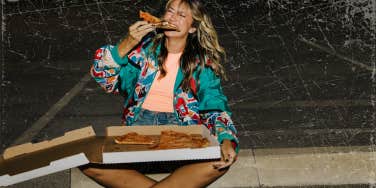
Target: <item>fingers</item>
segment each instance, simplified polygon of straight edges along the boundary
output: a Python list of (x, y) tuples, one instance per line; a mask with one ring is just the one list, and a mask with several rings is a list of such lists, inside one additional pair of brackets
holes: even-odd
[(230, 142), (227, 142), (221, 145), (221, 147), (222, 157), (224, 161), (229, 160), (229, 159), (234, 160), (236, 156), (236, 153)]
[(145, 21), (139, 21), (129, 27), (129, 36), (134, 40), (139, 41), (148, 33), (154, 30), (155, 30), (155, 26), (152, 25)]
[(232, 162), (232, 164), (235, 160), (235, 156), (236, 158), (235, 154), (232, 154), (230, 153), (226, 156), (228, 157), (223, 157), (225, 162)]
[(228, 167), (234, 163), (235, 161), (235, 156), (230, 154), (226, 155), (228, 156), (223, 156), (221, 161), (217, 162), (216, 161), (213, 165), (213, 167), (216, 169), (220, 170)]
[(152, 24), (147, 23), (145, 24), (139, 25), (139, 26), (135, 28), (130, 32), (138, 32), (152, 28), (150, 29), (154, 29), (156, 27)]
[(156, 27), (150, 24), (145, 24), (147, 25), (140, 26), (137, 28), (136, 29), (135, 33), (138, 34), (142, 34), (140, 35), (148, 33), (154, 30), (155, 28)]
[(231, 143), (225, 143), (221, 145), (221, 149), (222, 155), (221, 161), (214, 163), (213, 166), (216, 169), (220, 170), (228, 167), (234, 163), (236, 159), (236, 153), (231, 145)]
[(149, 28), (142, 28), (133, 32), (130, 33), (130, 34), (133, 38), (141, 40), (143, 36), (144, 36), (148, 33), (154, 30), (156, 28), (152, 27), (147, 27)]
[(233, 161), (230, 160), (226, 162), (224, 161), (217, 162), (213, 164), (213, 168), (219, 170), (220, 170), (230, 167), (232, 165)]
[(145, 30), (145, 31), (138, 33), (132, 36), (132, 38), (133, 38), (138, 41), (142, 41), (140, 40), (148, 33), (152, 31), (153, 30)]
[(129, 27), (129, 31), (133, 31), (134, 30), (140, 26), (143, 25), (148, 24), (148, 22), (146, 21), (138, 21)]

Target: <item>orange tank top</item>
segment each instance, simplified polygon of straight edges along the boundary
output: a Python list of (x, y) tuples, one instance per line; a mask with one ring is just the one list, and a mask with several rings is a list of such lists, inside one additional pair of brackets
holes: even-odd
[(142, 108), (153, 111), (164, 112), (173, 112), (173, 91), (177, 73), (178, 71), (180, 59), (182, 52), (180, 53), (168, 53), (167, 57), (164, 64), (166, 72), (166, 76), (158, 80), (161, 71), (158, 71), (149, 91), (143, 103)]

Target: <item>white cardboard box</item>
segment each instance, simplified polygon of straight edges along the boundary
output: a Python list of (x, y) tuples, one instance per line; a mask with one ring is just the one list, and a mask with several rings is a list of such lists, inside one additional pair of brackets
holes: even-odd
[(28, 143), (6, 149), (0, 159), (0, 186), (6, 186), (21, 182), (71, 168), (90, 163), (90, 161), (97, 161), (101, 160), (94, 156), (89, 156), (94, 148), (90, 148), (84, 147), (95, 142), (96, 137), (92, 126), (64, 133), (64, 136), (51, 140), (33, 144), (34, 143)]
[[(140, 162), (163, 161), (186, 160), (209, 159), (218, 159), (221, 157), (220, 148), (218, 141), (211, 135), (209, 131), (206, 127), (201, 125), (193, 126), (185, 126), (168, 125), (164, 126), (127, 126), (107, 127), (107, 136), (111, 140), (104, 145), (103, 156), (103, 163), (125, 163)], [(159, 135), (164, 130), (172, 130), (189, 134), (199, 134), (208, 139), (210, 143), (209, 147), (201, 148), (188, 148), (176, 149), (154, 150), (149, 150), (133, 151), (125, 148), (128, 146), (120, 147), (113, 142), (111, 138), (115, 136), (119, 136), (131, 132), (137, 132), (138, 134), (149, 135)]]
[[(0, 159), (0, 186), (6, 186), (25, 181), (53, 173), (76, 167), (90, 163), (100, 163), (107, 164), (140, 162), (163, 161), (185, 160), (218, 159), (221, 157), (220, 149), (218, 141), (210, 134), (208, 129), (204, 126), (199, 125), (195, 126), (183, 126), (169, 125), (167, 126), (116, 126), (107, 128), (107, 136), (96, 136), (92, 127), (88, 127), (68, 132), (62, 136), (51, 140), (38, 143), (28, 143), (6, 149)], [(161, 131), (166, 129), (192, 134), (201, 134), (209, 140), (210, 146), (203, 148), (167, 149), (165, 150), (127, 150), (124, 145), (119, 145), (114, 143), (114, 136), (119, 136), (131, 132), (135, 132), (146, 135), (159, 135)]]

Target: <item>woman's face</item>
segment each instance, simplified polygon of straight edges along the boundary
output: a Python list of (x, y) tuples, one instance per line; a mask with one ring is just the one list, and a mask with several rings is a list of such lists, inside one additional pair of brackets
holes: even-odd
[(177, 38), (184, 38), (190, 33), (192, 33), (196, 31), (196, 29), (192, 27), (193, 19), (191, 11), (189, 7), (189, 6), (184, 3), (181, 3), (181, 0), (173, 0), (170, 4), (170, 5), (167, 9), (163, 17), (163, 19), (169, 22), (177, 27), (179, 31), (170, 31), (168, 30), (164, 31), (165, 35), (170, 38), (176, 37)]

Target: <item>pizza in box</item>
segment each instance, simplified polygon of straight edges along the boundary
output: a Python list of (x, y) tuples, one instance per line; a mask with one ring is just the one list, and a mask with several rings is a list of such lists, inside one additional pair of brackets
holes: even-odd
[(121, 136), (114, 137), (114, 142), (118, 144), (126, 144), (145, 145), (149, 145), (149, 149), (167, 149), (190, 148), (201, 148), (209, 146), (209, 142), (207, 138), (205, 138), (201, 135), (197, 134), (188, 134), (171, 130), (165, 130), (160, 133), (157, 138), (150, 135), (145, 135), (139, 134), (135, 132), (130, 132)]

